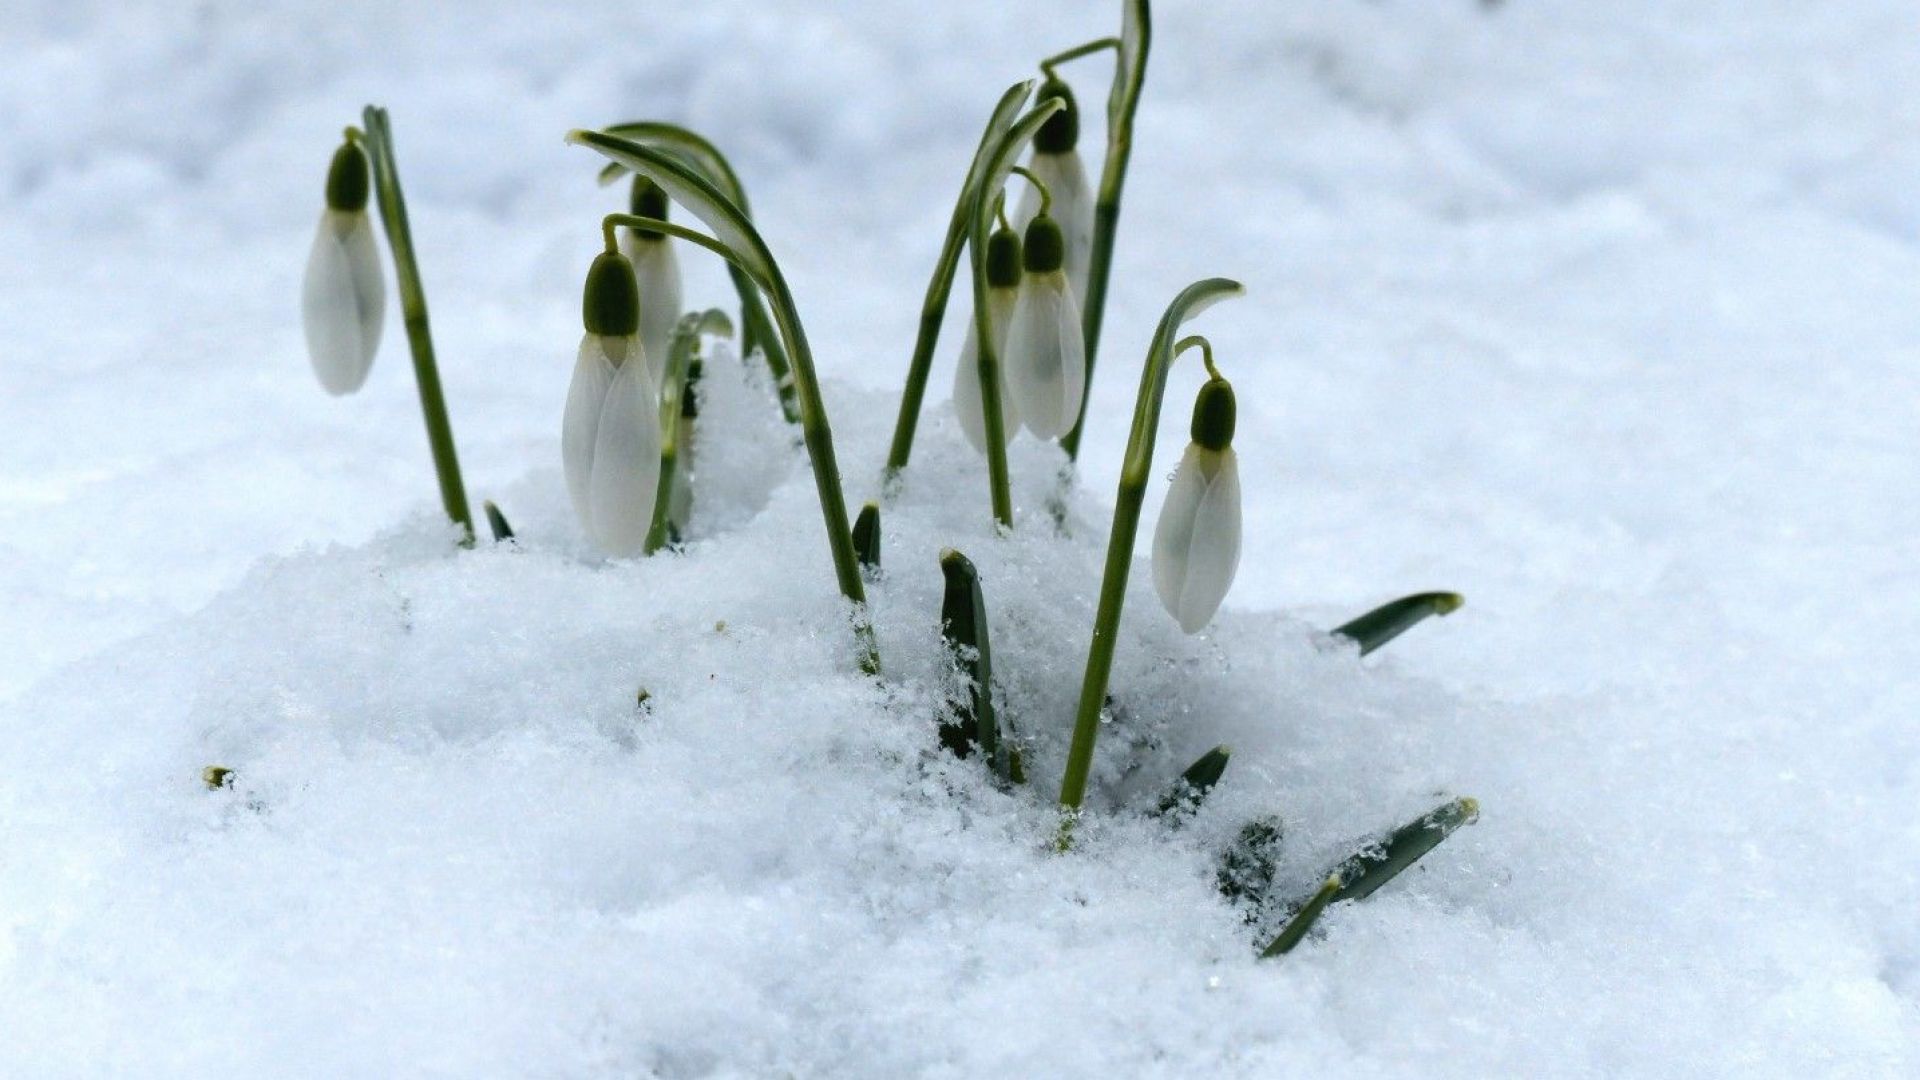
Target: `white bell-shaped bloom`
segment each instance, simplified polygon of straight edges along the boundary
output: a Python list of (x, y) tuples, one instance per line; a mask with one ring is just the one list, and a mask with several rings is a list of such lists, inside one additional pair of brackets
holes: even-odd
[(354, 393), (364, 384), (381, 336), (385, 305), (384, 281), (378, 249), (366, 211), (329, 209), (322, 213), (305, 273), (302, 294), (304, 330), (311, 364), (324, 390), (336, 396)]
[(672, 241), (665, 237), (642, 237), (629, 230), (621, 246), (633, 266), (640, 297), (639, 335), (652, 368), (651, 373), (656, 385), (661, 385), (673, 330), (682, 313), (682, 286), (681, 273)]
[(1003, 355), (1006, 380), (1011, 385), (1020, 421), (1035, 435), (1044, 439), (1063, 437), (1076, 423), (1085, 386), (1085, 349), (1079, 308), (1065, 274), (1059, 270), (1026, 273), (1012, 314)]
[[(953, 403), (960, 426), (971, 444), (982, 453), (986, 452), (987, 442), (978, 367), (977, 321), (969, 318), (966, 338), (956, 366), (953, 390)], [(999, 361), (999, 397), (1002, 422), (1003, 443), (1010, 441), (1020, 426), (1020, 416), (1006, 362), (1006, 341), (1018, 295), (1018, 288), (991, 287), (987, 291), (988, 322), (995, 355)]]
[[(1049, 189), (1052, 198), (1050, 214), (1060, 225), (1065, 238), (1064, 271), (1072, 286), (1077, 307), (1084, 310), (1087, 291), (1095, 212), (1095, 196), (1082, 160), (1076, 149), (1057, 153), (1033, 152), (1027, 166)], [(1037, 186), (1026, 184), (1012, 220), (1015, 229), (1024, 230), (1041, 209), (1042, 199)]]
[(1237, 570), (1241, 541), (1241, 497), (1236, 455), (1230, 445), (1214, 451), (1190, 442), (1176, 470), (1155, 531), (1152, 558), (1154, 585), (1163, 604), (1185, 633), (1196, 633), (1210, 621), (1225, 597)]
[(659, 394), (638, 335), (587, 334), (582, 340), (567, 399), (563, 423), (563, 456), (567, 483), (574, 508), (593, 543), (611, 556), (640, 554), (651, 523), (660, 470), (661, 440)]

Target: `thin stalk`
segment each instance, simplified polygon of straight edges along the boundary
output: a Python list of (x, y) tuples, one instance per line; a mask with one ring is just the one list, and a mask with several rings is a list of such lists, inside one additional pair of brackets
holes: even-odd
[(972, 275), (977, 373), (979, 380), (992, 513), (998, 528), (1012, 529), (1013, 517), (1004, 421), (1001, 409), (999, 357), (992, 336), (985, 255), (998, 195), (1020, 152), (1049, 117), (1066, 106), (1060, 99), (1050, 99), (1038, 104), (1003, 136), (976, 191), (968, 245)]
[(1122, 44), (1120, 38), (1107, 37), (1094, 40), (1053, 55), (1040, 61), (1039, 68), (1050, 78), (1058, 78), (1056, 67), (1066, 63), (1110, 48), (1118, 51)]
[(1091, 393), (1123, 189), (1132, 146), (1132, 134), (1142, 88), (1151, 35), (1149, 0), (1127, 0), (1113, 86), (1109, 97), (1107, 143), (1099, 191), (1096, 199), (1083, 326), (1086, 355), (1087, 392), (1083, 394), (1078, 420), (1060, 443), (1070, 459), (1076, 461)]
[[(665, 122), (643, 121), (617, 124), (605, 129), (607, 133), (669, 150), (728, 197), (750, 221), (752, 215), (745, 188), (728, 160), (711, 141), (689, 129)], [(761, 294), (749, 275), (729, 262), (727, 269), (741, 304), (742, 355), (749, 358), (756, 349), (762, 352), (775, 383), (784, 414), (789, 422), (798, 422), (799, 412), (788, 357), (763, 304)], [(610, 162), (598, 176), (603, 186), (632, 171), (617, 162)]]
[(660, 391), (660, 423), (662, 435), (661, 466), (653, 513), (644, 549), (647, 554), (655, 553), (667, 542), (671, 520), (671, 506), (675, 489), (685, 481), (681, 474), (680, 452), (687, 426), (682, 401), (688, 371), (703, 334), (731, 335), (733, 328), (725, 314), (716, 308), (702, 313), (688, 313), (678, 321), (670, 343)]
[(971, 233), (970, 222), (977, 213), (978, 197), (989, 157), (1010, 127), (1035, 85), (1031, 79), (1008, 88), (994, 108), (962, 184), (943, 244), (923, 301), (920, 322), (886, 466), (888, 476), (896, 475), (908, 463), (941, 325), (944, 318), (962, 248)]
[[(1060, 802), (1071, 814), (1083, 801), (1099, 730), (1099, 715), (1107, 692), (1141, 509), (1149, 478), (1166, 380), (1174, 359), (1173, 346), (1181, 324), (1215, 302), (1244, 292), (1238, 282), (1214, 277), (1190, 285), (1178, 295), (1163, 314), (1147, 354), (1120, 481), (1105, 562), (1105, 568), (1073, 736), (1063, 777)], [(1067, 844), (1070, 835), (1063, 827), (1060, 843)]]
[(611, 217), (688, 240), (718, 254), (747, 273), (769, 297), (778, 329), (789, 353), (800, 406), (803, 439), (808, 450), (840, 593), (855, 605), (852, 617), (863, 671), (879, 672), (879, 653), (867, 611), (862, 578), (850, 534), (850, 527), (828, 419), (804, 330), (786, 280), (753, 224), (712, 184), (669, 155), (630, 140), (598, 132), (575, 130), (567, 134), (567, 141), (590, 148), (645, 175), (724, 239), (716, 239), (668, 222), (625, 215)]
[(424, 289), (415, 258), (406, 208), (393, 153), (391, 130), (386, 109), (368, 105), (363, 112), (364, 136), (372, 166), (376, 197), (393, 261), (426, 429), (444, 510), (463, 530), (462, 546), (472, 546), (475, 532), (434, 354)]

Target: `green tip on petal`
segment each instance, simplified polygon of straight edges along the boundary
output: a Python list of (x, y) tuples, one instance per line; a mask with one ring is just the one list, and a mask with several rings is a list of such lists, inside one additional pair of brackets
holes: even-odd
[(1030, 273), (1048, 273), (1060, 270), (1064, 264), (1065, 244), (1063, 230), (1050, 215), (1042, 214), (1035, 217), (1027, 227), (1022, 253), (1024, 269)]
[(1191, 439), (1205, 449), (1217, 452), (1229, 448), (1235, 431), (1237, 407), (1231, 384), (1225, 379), (1210, 378), (1201, 388), (1196, 399), (1191, 426)]
[(329, 168), (325, 192), (328, 207), (334, 210), (356, 212), (365, 210), (370, 191), (370, 175), (367, 155), (360, 145), (352, 140), (347, 140), (335, 151)]
[(639, 321), (639, 301), (637, 281), (632, 265), (626, 257), (616, 252), (604, 252), (596, 257), (589, 270), (583, 296), (583, 322), (588, 333), (607, 336), (627, 336), (637, 333)]
[(1051, 115), (1035, 134), (1033, 144), (1035, 151), (1039, 153), (1055, 154), (1066, 153), (1076, 148), (1079, 132), (1079, 119), (1076, 101), (1068, 83), (1056, 78), (1049, 78), (1042, 86), (1036, 96), (1036, 104), (1054, 98), (1064, 101), (1065, 107)]
[(1009, 228), (998, 228), (989, 238), (986, 257), (986, 274), (989, 286), (996, 288), (1013, 288), (1018, 286), (1021, 273), (1021, 245), (1018, 234)]
[[(668, 221), (669, 201), (667, 194), (651, 179), (644, 175), (634, 174), (630, 198), (630, 212), (635, 215)], [(645, 239), (660, 239), (664, 235), (657, 231), (636, 227), (632, 229), (636, 236)]]

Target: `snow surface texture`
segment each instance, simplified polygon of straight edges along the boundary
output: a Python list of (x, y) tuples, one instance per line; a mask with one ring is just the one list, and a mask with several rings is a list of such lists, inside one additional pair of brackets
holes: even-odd
[[(1920, 752), (1911, 648), (1919, 634), (1920, 52), (1911, 0), (1622, 0), (1160, 4), (1071, 543), (1041, 527), (1053, 453), (1023, 437), (1013, 450), (1021, 531), (993, 541), (979, 468), (942, 400), (964, 303), (951, 314), (912, 471), (885, 521), (886, 579), (872, 590), (888, 679), (855, 676), (805, 465), (744, 368), (713, 367), (696, 540), (685, 555), (607, 564), (584, 546), (559, 478), (558, 426), (597, 215), (615, 203), (564, 129), (644, 116), (688, 122), (734, 154), (824, 367), (850, 503), (873, 496), (924, 282), (963, 167), (994, 96), (1044, 52), (1113, 31), (1117, 4), (564, 5), (181, 4), (14, 0), (0, 9), (0, 403), (0, 1075), (1911, 1076), (1920, 1068)], [(1239, 583), (1206, 636), (1179, 636), (1136, 567), (1097, 801), (1143, 793), (1215, 741), (1238, 750), (1217, 797), (1181, 832), (1102, 812), (1068, 858), (1043, 853), (1139, 354), (1173, 291), (1215, 273), (1250, 287), (1202, 320), (1238, 388), (1247, 542)], [(337, 402), (312, 383), (297, 323), (299, 277), (333, 140), (368, 100), (390, 106), (469, 488), (504, 505), (525, 543), (458, 553), (439, 514), (397, 318), (363, 393)], [(1285, 816), (1284, 882), (1302, 889), (1355, 837), (1412, 816), (1444, 789), (1481, 798), (1484, 819), (1280, 963), (1253, 961), (1254, 933), (1211, 891), (1211, 852), (1254, 814)], [(981, 567), (1006, 711), (1037, 741), (1038, 803), (998, 794), (932, 746), (939, 549), (951, 544)], [(1458, 588), (1470, 605), (1362, 663), (1313, 629), (1420, 588)], [(1175, 372), (1156, 468), (1177, 460), (1198, 365)], [(719, 268), (689, 256), (689, 302), (726, 302)], [(1083, 102), (1103, 99), (1104, 66), (1075, 66)], [(232, 792), (199, 787), (207, 762), (239, 770)], [(1137, 750), (1142, 774), (1115, 788), (1112, 767)]]

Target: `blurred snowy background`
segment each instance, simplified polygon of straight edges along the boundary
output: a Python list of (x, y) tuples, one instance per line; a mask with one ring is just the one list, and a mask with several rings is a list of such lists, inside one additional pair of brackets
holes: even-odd
[[(642, 117), (685, 122), (730, 151), (793, 286), (825, 375), (850, 502), (872, 497), (925, 280), (965, 162), (995, 96), (1043, 54), (1114, 30), (1118, 4), (756, 3), (8, 2), (0, 6), (0, 1034), (0, 1075), (979, 1075), (1911, 1076), (1920, 1066), (1920, 550), (1920, 30), (1912, 0), (1561, 0), (1159, 4), (1084, 460), (1083, 513), (1101, 535), (1144, 342), (1168, 297), (1198, 276), (1239, 277), (1250, 296), (1204, 317), (1240, 397), (1248, 541), (1225, 628), (1325, 626), (1405, 591), (1459, 589), (1469, 606), (1342, 675), (1359, 705), (1321, 782), (1407, 795), (1322, 823), (1328, 845), (1418, 807), (1429, 772), (1487, 807), (1418, 881), (1334, 920), (1329, 939), (1279, 965), (1254, 966), (1230, 911), (1208, 909), (1200, 857), (1048, 863), (1024, 836), (914, 841), (932, 809), (879, 849), (952, 842), (951, 864), (1006, 878), (1032, 924), (982, 961), (943, 902), (892, 889), (755, 888), (874, 871), (864, 840), (799, 870), (781, 853), (782, 803), (732, 819), (683, 790), (689, 832), (620, 794), (634, 753), (614, 735), (567, 755), (569, 719), (603, 707), (536, 685), (516, 704), (557, 716), (449, 736), (444, 717), (382, 728), (364, 716), (468, 692), (449, 674), (502, 662), (450, 631), (445, 655), (370, 682), (362, 712), (315, 706), (281, 667), (312, 674), (364, 618), (337, 576), (439, 575), (441, 594), (488, 591), (430, 562), (443, 536), (397, 317), (365, 391), (343, 402), (317, 391), (302, 351), (296, 298), (329, 153), (364, 102), (389, 106), (469, 489), (500, 501), (552, 564), (473, 555), (474, 575), (512, 577), (528, 672), (567, 666), (540, 648), (616, 626), (657, 592), (592, 580), (558, 487), (558, 420), (578, 331), (578, 285), (611, 197), (564, 130)], [(825, 615), (829, 576), (804, 486), (788, 483), (766, 512), (798, 539), (781, 550)], [(253, 752), (242, 773), (283, 782), (261, 820), (196, 788), (199, 764)], [(958, 334), (951, 320), (929, 395), (926, 476), (965, 464), (943, 399)], [(1131, 897), (1122, 927), (1076, 923), (1071, 891)], [(1170, 392), (1161, 455), (1170, 470), (1197, 375), (1184, 369)], [(689, 746), (666, 735), (643, 788), (669, 791)], [(932, 572), (932, 525), (916, 548), (888, 548), (895, 574)], [(783, 760), (742, 730), (718, 742), (780, 777)], [(719, 271), (691, 257), (690, 299), (726, 303)], [(1104, 100), (1105, 65), (1071, 68), (1084, 103)], [(1301, 678), (1329, 663), (1297, 640), (1279, 669)], [(930, 617), (933, 581), (899, 603)], [(280, 708), (265, 737), (241, 717)]]

